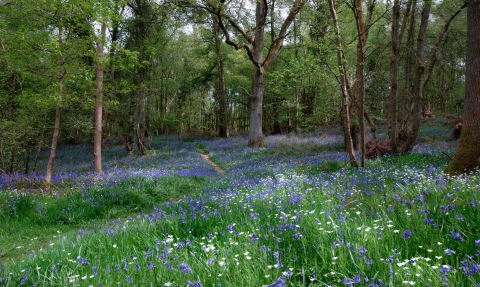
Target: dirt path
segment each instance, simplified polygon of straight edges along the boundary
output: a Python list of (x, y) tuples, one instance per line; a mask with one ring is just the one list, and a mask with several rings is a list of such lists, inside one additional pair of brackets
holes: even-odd
[(203, 153), (201, 153), (201, 156), (209, 163), (213, 166), (218, 173), (223, 174), (225, 171), (221, 168), (209, 158), (209, 156)]

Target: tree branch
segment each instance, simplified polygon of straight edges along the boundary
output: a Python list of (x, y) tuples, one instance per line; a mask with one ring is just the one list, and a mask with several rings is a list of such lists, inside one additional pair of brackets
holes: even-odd
[(283, 42), (288, 34), (288, 29), (298, 13), (299, 13), (307, 1), (305, 0), (295, 0), (290, 11), (281, 28), (278, 36), (272, 44), (269, 52), (266, 58), (262, 64), (266, 68), (273, 63), (280, 52), (283, 46)]
[(449, 26), (455, 17), (467, 6), (467, 2), (465, 1), (461, 8), (454, 13), (445, 24), (437, 38), (436, 42), (435, 42), (427, 72), (426, 72), (424, 80), (422, 84), (422, 89), (424, 89), (431, 76), (432, 73), (435, 65), (438, 59), (437, 58), (437, 52), (442, 41), (449, 27)]

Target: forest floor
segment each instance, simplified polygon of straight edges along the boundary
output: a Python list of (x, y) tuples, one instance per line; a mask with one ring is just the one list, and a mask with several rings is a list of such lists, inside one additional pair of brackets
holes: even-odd
[[(443, 126), (443, 119), (424, 121), (420, 131), (419, 141), (412, 153), (404, 156), (387, 156), (367, 161), (366, 168), (349, 169), (341, 135), (326, 129), (315, 134), (266, 136), (264, 148), (249, 148), (245, 135), (225, 139), (190, 138), (180, 143), (175, 137), (161, 136), (153, 138), (148, 155), (141, 157), (125, 154), (121, 143), (103, 151), (105, 175), (92, 174), (91, 149), (84, 146), (61, 145), (56, 162), (56, 174), (49, 194), (34, 188), (43, 178), (38, 174), (11, 176), (0, 179), (0, 286), (94, 286), (133, 285), (140, 286), (351, 286), (400, 286), (406, 285), (435, 286), (476, 286), (480, 280), (480, 220), (480, 174), (451, 178), (442, 173), (449, 160), (444, 154), (453, 156), (457, 143), (451, 138), (451, 127)], [(46, 151), (38, 165), (45, 167), (49, 156)]]

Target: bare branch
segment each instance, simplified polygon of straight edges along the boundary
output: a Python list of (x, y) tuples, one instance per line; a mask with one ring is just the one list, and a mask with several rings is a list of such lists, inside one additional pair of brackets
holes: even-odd
[(282, 25), (278, 36), (272, 44), (270, 51), (263, 63), (263, 65), (265, 68), (272, 64), (282, 49), (284, 40), (288, 34), (288, 29), (292, 23), (296, 16), (301, 10), (307, 1), (305, 0), (295, 0), (293, 4), (287, 17)]
[(254, 97), (250, 92), (249, 93), (247, 89), (242, 86), (237, 86), (240, 88), (245, 91), (246, 94), (250, 96), (249, 97), (253, 98)]
[(432, 50), (431, 58), (428, 69), (425, 75), (425, 78), (423, 82), (423, 86), (422, 89), (423, 89), (429, 80), (433, 71), (435, 65), (438, 59), (437, 58), (437, 52), (440, 45), (449, 27), (449, 26), (455, 17), (467, 6), (467, 2), (465, 1), (461, 8), (454, 13), (445, 24), (442, 29), (434, 45), (433, 52)]

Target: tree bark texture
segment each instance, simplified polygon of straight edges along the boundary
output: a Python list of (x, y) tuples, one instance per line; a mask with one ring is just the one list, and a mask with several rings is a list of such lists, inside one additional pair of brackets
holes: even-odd
[(417, 46), (415, 54), (416, 56), (416, 73), (414, 93), (413, 115), (411, 132), (408, 136), (407, 140), (402, 146), (400, 152), (403, 154), (410, 153), (416, 143), (421, 120), (421, 116), (423, 100), (423, 85), (425, 69), (424, 55), (424, 51), (427, 27), (428, 27), (428, 20), (432, 3), (431, 0), (425, 0), (421, 16), (421, 20), (418, 37), (417, 38)]
[(365, 168), (365, 155), (366, 151), (365, 149), (366, 137), (364, 115), (364, 105), (365, 87), (364, 66), (365, 50), (367, 39), (367, 30), (365, 24), (363, 13), (362, 4), (362, 0), (355, 0), (354, 14), (356, 19), (357, 35), (358, 37), (357, 46), (356, 78), (354, 90), (355, 95), (359, 108), (357, 114), (360, 130), (360, 138), (361, 160), (361, 166)]
[(267, 4), (265, 0), (256, 1), (256, 23), (254, 37), (252, 45), (253, 49), (253, 53), (252, 54), (254, 63), (258, 63), (254, 66), (253, 91), (251, 101), (250, 117), (249, 136), (248, 145), (254, 147), (260, 147), (264, 146), (263, 132), (262, 127), (262, 113), (265, 78), (262, 62), (263, 58), (264, 37), (265, 25), (267, 16), (268, 8)]
[(332, 17), (334, 21), (336, 37), (337, 51), (337, 55), (338, 65), (340, 73), (340, 79), (342, 95), (342, 109), (344, 120), (344, 130), (346, 146), (346, 150), (348, 154), (350, 159), (350, 163), (352, 167), (358, 167), (353, 146), (353, 143), (350, 129), (351, 127), (350, 114), (348, 101), (349, 97), (348, 87), (347, 83), (346, 74), (346, 70), (344, 60), (344, 55), (342, 47), (342, 42), (336, 9), (334, 0), (329, 0), (329, 4)]
[(254, 71), (253, 88), (253, 94), (250, 103), (250, 115), (249, 136), (249, 140), (248, 145), (252, 147), (264, 147), (264, 142), (262, 128), (262, 114), (263, 98), (265, 82), (265, 74), (256, 66)]
[(95, 109), (94, 113), (95, 117), (95, 123), (94, 146), (94, 171), (99, 174), (103, 174), (102, 165), (102, 126), (103, 94), (103, 84), (104, 70), (103, 66), (104, 50), (104, 43), (106, 35), (106, 24), (102, 22), (101, 29), (101, 39), (96, 38), (97, 60), (96, 83), (97, 91)]
[(467, 0), (467, 32), (466, 65), (465, 81), (466, 81), (463, 121), (463, 125), (457, 149), (452, 161), (444, 171), (451, 175), (456, 175), (471, 172), (477, 170), (480, 165), (480, 24), (480, 0)]
[(412, 1), (410, 0), (407, 5), (403, 18), (403, 22), (400, 28), (400, 0), (395, 0), (393, 5), (392, 14), (392, 24), (391, 35), (392, 49), (390, 59), (390, 93), (387, 117), (388, 134), (390, 139), (390, 145), (394, 154), (398, 153), (398, 146), (399, 142), (398, 133), (398, 72), (400, 60), (400, 55), (401, 41), (405, 30)]
[(221, 51), (221, 47), (220, 28), (218, 23), (218, 19), (216, 16), (212, 16), (213, 21), (213, 25), (215, 40), (215, 50), (217, 58), (218, 82), (217, 91), (216, 91), (218, 103), (218, 119), (219, 136), (225, 138), (229, 138), (229, 127), (227, 109), (228, 111), (228, 105), (226, 95), (225, 79), (225, 75), (223, 61)]

